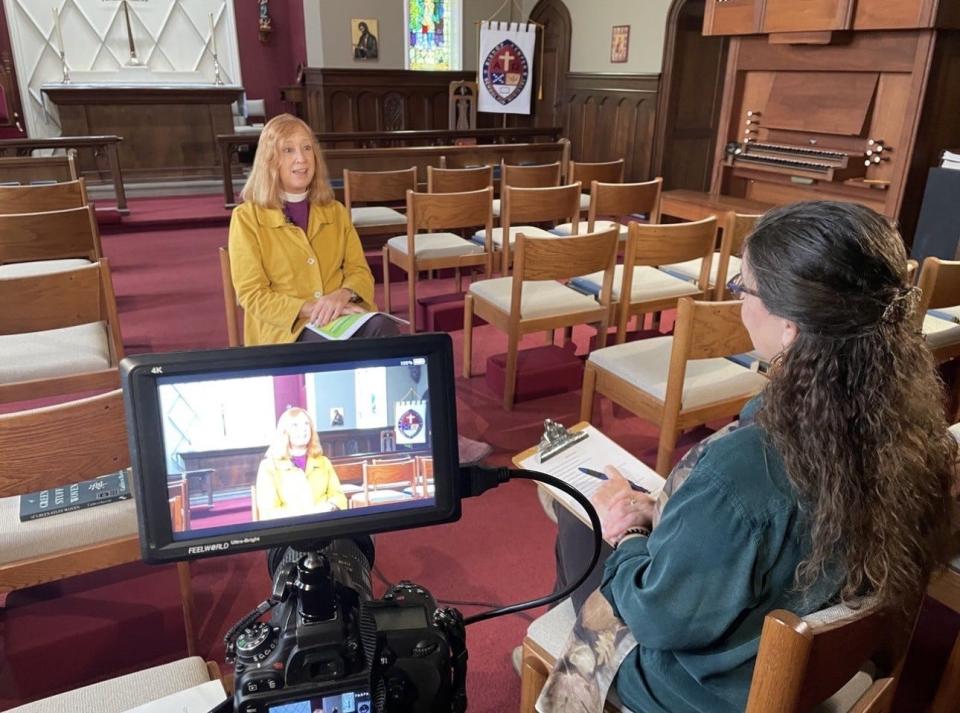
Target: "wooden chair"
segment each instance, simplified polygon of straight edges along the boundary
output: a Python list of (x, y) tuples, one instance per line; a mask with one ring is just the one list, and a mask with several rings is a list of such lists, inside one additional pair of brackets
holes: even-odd
[[(6, 498), (9, 504), (1, 509), (0, 528), (4, 544), (0, 549), (0, 594), (140, 560), (137, 518), (134, 502), (130, 499), (23, 523), (19, 522), (17, 502), (19, 495), (61, 487), (130, 467), (124, 407), (121, 390), (113, 391), (61, 404), (0, 415), (0, 498)], [(192, 592), (187, 562), (178, 565), (188, 650), (191, 654), (197, 649), (192, 617)]]
[(355, 208), (355, 204), (399, 203), (404, 201), (407, 190), (417, 191), (417, 167), (407, 169), (390, 171), (356, 171), (348, 169), (343, 169), (344, 200), (345, 206), (350, 214), (353, 225), (357, 228), (384, 234), (392, 234), (402, 231), (406, 224), (406, 217), (396, 209), (381, 205), (366, 205)]
[(417, 467), (417, 478), (420, 491), (421, 497), (428, 497), (434, 495), (434, 466), (432, 456), (415, 456)]
[[(417, 276), (420, 271), (455, 267), (457, 274), (457, 290), (462, 290), (460, 269), (482, 266), (488, 278), (491, 270), (492, 221), (491, 206), (493, 191), (492, 186), (481, 190), (461, 193), (425, 193), (407, 192), (407, 235), (391, 238), (383, 248), (384, 282), (384, 311), (391, 312), (390, 265), (396, 265), (406, 271), (410, 333), (416, 333), (416, 288)], [(479, 245), (450, 232), (436, 232), (477, 226), (483, 225), (484, 245)], [(422, 228), (431, 232), (417, 234)]]
[(66, 268), (75, 268), (103, 257), (100, 238), (92, 204), (83, 207), (45, 212), (0, 215), (0, 276), (20, 276), (38, 274)]
[[(723, 216), (721, 225), (722, 229), (719, 250), (715, 252), (712, 258), (709, 279), (709, 286), (713, 291), (713, 298), (717, 300), (730, 299), (726, 285), (732, 276), (740, 273), (743, 244), (746, 238), (753, 230), (761, 215), (757, 214), (741, 214), (730, 212)], [(684, 262), (659, 266), (661, 270), (677, 277), (695, 282), (699, 279), (702, 263), (700, 258)]]
[[(928, 713), (954, 713), (960, 709), (960, 634), (955, 640), (948, 660), (940, 679), (937, 691)], [(960, 557), (956, 557), (942, 573), (935, 575), (928, 588), (927, 595), (960, 614)]]
[(593, 415), (595, 394), (604, 395), (642, 418), (659, 424), (660, 430), (656, 469), (663, 477), (669, 473), (677, 437), (681, 431), (702, 424), (736, 415), (747, 401), (762, 390), (767, 379), (748, 368), (724, 358), (752, 350), (752, 342), (740, 319), (741, 302), (698, 302), (686, 296), (680, 299), (677, 308), (677, 320), (673, 335), (634, 341), (592, 351), (585, 366), (580, 415), (581, 420), (590, 421)]
[(413, 457), (400, 460), (392, 460), (380, 463), (364, 462), (363, 471), (363, 490), (351, 496), (349, 503), (351, 508), (390, 503), (412, 499), (410, 492), (404, 492), (405, 488), (413, 489), (416, 485), (416, 463)]
[(0, 183), (8, 185), (21, 185), (34, 183), (69, 182), (79, 179), (74, 152), (61, 156), (37, 157), (28, 156), (24, 157), (6, 157), (0, 158)]
[(498, 219), (501, 215), (501, 201), (505, 187), (530, 188), (552, 187), (561, 185), (562, 173), (562, 162), (557, 162), (549, 164), (527, 165), (510, 165), (501, 160), (500, 169), (500, 198), (493, 200), (493, 213)]
[(226, 247), (218, 248), (225, 314), (228, 337), (228, 343), (230, 347), (242, 346), (243, 316), (232, 281), (231, 269), (229, 255)]
[(107, 260), (101, 258), (99, 262), (63, 272), (22, 277), (0, 277), (0, 335), (0, 403), (40, 398), (53, 395), (116, 388), (119, 382), (118, 364), (124, 355), (114, 293)]
[[(222, 679), (217, 662), (203, 660), (198, 655), (103, 681), (37, 701), (12, 709), (7, 713), (72, 713), (83, 710), (105, 713), (122, 713), (152, 702), (159, 706), (159, 700), (202, 684)], [(184, 710), (183, 706), (171, 706), (169, 710)]]
[(458, 169), (442, 168), (427, 166), (427, 193), (443, 193), (466, 192), (479, 190), (493, 185), (493, 167), (488, 165), (479, 167)]
[[(508, 335), (506, 371), (503, 405), (507, 411), (513, 408), (516, 380), (518, 343), (523, 334), (594, 322), (600, 322), (599, 342), (604, 345), (610, 313), (610, 303), (617, 248), (617, 235), (615, 230), (567, 238), (529, 238), (522, 231), (517, 238), (514, 276), (473, 282), (466, 296), (464, 311), (463, 377), (470, 378), (471, 374), (473, 313)], [(557, 281), (567, 279), (588, 266), (603, 271), (602, 287), (598, 300), (573, 290)], [(575, 201), (579, 188), (572, 196)]]
[(448, 130), (471, 130), (477, 128), (478, 98), (478, 86), (476, 82), (466, 81), (450, 81), (448, 92)]
[[(627, 325), (632, 316), (658, 312), (673, 308), (681, 297), (701, 298), (707, 295), (707, 285), (716, 232), (716, 219), (712, 217), (697, 222), (660, 225), (630, 224), (623, 266), (618, 265), (615, 275), (613, 298), (615, 304), (616, 340), (619, 345), (626, 340)], [(656, 269), (658, 265), (695, 259), (703, 258), (700, 280), (694, 284)], [(601, 273), (592, 273), (571, 280), (571, 286), (588, 294), (598, 294), (600, 287)]]
[(38, 213), (84, 207), (89, 204), (84, 178), (73, 181), (32, 185), (8, 186), (0, 185), (0, 214)]
[(168, 482), (168, 492), (170, 508), (171, 523), (174, 531), (184, 531), (190, 528), (189, 521), (190, 511), (187, 486), (187, 482), (184, 478), (174, 482)]
[[(765, 617), (745, 713), (889, 713), (901, 671), (909, 632), (889, 615), (877, 609), (853, 609), (843, 606), (835, 606), (801, 618), (785, 610), (774, 610)], [(575, 613), (569, 599), (532, 622), (523, 641), (521, 665), (521, 713), (533, 713), (535, 703), (574, 625)], [(626, 710), (614, 694), (607, 699), (606, 711)], [(873, 675), (863, 672), (861, 668), (874, 669)]]
[[(510, 186), (503, 188), (503, 211), (499, 226), (493, 229), (490, 243), (485, 246), (496, 262), (496, 252), (500, 253), (500, 267), (502, 275), (508, 275), (512, 259), (511, 252), (518, 235), (522, 233), (528, 237), (557, 238), (555, 234), (531, 223), (543, 223), (554, 224), (559, 221), (568, 220), (579, 227), (579, 206), (580, 183), (561, 186), (537, 188), (521, 188)], [(473, 235), (474, 242), (480, 242), (483, 236), (479, 232)]]
[[(590, 199), (586, 224), (581, 222), (579, 228), (588, 232), (602, 231), (617, 226), (621, 240), (627, 240), (627, 224), (621, 222), (626, 218), (628, 223), (643, 215), (649, 224), (660, 223), (660, 200), (662, 189), (662, 178), (657, 178), (650, 181), (638, 183), (604, 183), (593, 180), (590, 190)], [(560, 235), (570, 235), (577, 231), (571, 222), (556, 226), (553, 232)]]
[(581, 212), (585, 212), (589, 209), (590, 201), (590, 192), (594, 181), (602, 183), (622, 183), (624, 179), (624, 172), (625, 162), (623, 158), (612, 161), (604, 162), (582, 162), (571, 160), (568, 167), (568, 182), (572, 183), (579, 181), (586, 190), (582, 193), (580, 201)]
[(926, 257), (923, 262), (918, 280), (918, 286), (921, 291), (921, 298), (917, 312), (923, 334), (937, 362), (943, 362), (960, 357), (960, 284), (960, 261), (948, 261), (935, 257)]

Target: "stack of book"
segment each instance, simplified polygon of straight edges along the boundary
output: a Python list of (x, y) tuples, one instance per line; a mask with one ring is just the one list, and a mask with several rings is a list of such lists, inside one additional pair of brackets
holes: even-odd
[(944, 150), (941, 154), (941, 161), (940, 166), (947, 169), (960, 170), (960, 149), (952, 149), (948, 150)]

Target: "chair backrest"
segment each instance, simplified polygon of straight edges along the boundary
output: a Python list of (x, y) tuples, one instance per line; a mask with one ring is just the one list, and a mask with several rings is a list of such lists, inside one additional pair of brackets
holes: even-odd
[(921, 323), (927, 310), (960, 305), (960, 261), (949, 261), (930, 256), (924, 259), (917, 284), (922, 292), (917, 316)]
[(520, 292), (524, 281), (566, 280), (584, 274), (600, 271), (605, 272), (600, 295), (600, 304), (609, 304), (618, 244), (618, 232), (615, 227), (607, 231), (560, 238), (541, 238), (527, 237), (520, 233), (517, 239), (513, 277), (513, 306), (519, 306)]
[(450, 82), (448, 93), (448, 129), (453, 130), (476, 129), (477, 125), (478, 99), (478, 84), (474, 82), (461, 80)]
[(625, 162), (623, 158), (607, 162), (581, 162), (570, 160), (568, 182), (580, 181), (586, 190), (592, 190), (592, 182), (596, 181), (604, 183), (623, 183)]
[(353, 171), (349, 169), (343, 169), (344, 199), (345, 206), (349, 210), (354, 203), (386, 202), (403, 201), (407, 190), (417, 190), (417, 168), (414, 166), (408, 169), (389, 171)]
[(413, 457), (401, 460), (392, 460), (384, 462), (364, 462), (363, 467), (364, 488), (374, 490), (380, 488), (394, 488), (398, 486), (405, 486), (414, 487), (416, 476), (416, 463)]
[(754, 228), (757, 222), (762, 216), (758, 214), (742, 214), (731, 211), (725, 217), (722, 226), (723, 230), (720, 245), (715, 291), (715, 299), (722, 300), (728, 297), (726, 285), (732, 275), (728, 275), (731, 256), (742, 256), (744, 241)]
[(0, 278), (0, 303), (6, 307), (0, 311), (0, 334), (22, 334), (105, 321), (107, 325), (112, 349), (111, 361), (114, 365), (124, 356), (110, 271), (105, 258), (91, 265), (58, 272), (18, 277)]
[(561, 161), (549, 164), (531, 165), (510, 165), (502, 161), (500, 175), (501, 195), (506, 186), (525, 188), (560, 186), (562, 171)]
[(34, 181), (51, 181), (60, 182), (73, 181), (79, 178), (74, 153), (70, 152), (66, 155), (60, 156), (38, 157), (8, 157), (0, 158), (0, 183), (6, 183), (11, 182), (23, 184), (28, 184)]
[(67, 485), (120, 470), (130, 465), (124, 407), (121, 390), (114, 390), (103, 394), (55, 405), (0, 415), (0, 451), (5, 455), (0, 460), (0, 497), (7, 497)]
[(749, 334), (740, 317), (742, 300), (718, 301), (699, 301), (689, 297), (682, 297), (678, 302), (671, 361), (671, 369), (675, 359), (683, 363), (691, 359), (701, 359), (730, 356), (750, 351), (754, 348)]
[(507, 186), (502, 190), (501, 221), (504, 228), (526, 223), (572, 221), (576, 230), (579, 219), (579, 200), (581, 184), (575, 183), (568, 185), (551, 187), (525, 188)]
[(14, 263), (41, 260), (72, 258), (84, 258), (94, 261), (102, 256), (99, 233), (92, 204), (82, 207), (53, 211), (0, 215), (0, 264)]
[[(717, 218), (712, 216), (699, 221), (682, 223), (649, 225), (635, 222), (630, 223), (625, 265), (635, 265), (658, 266), (700, 258), (704, 258), (704, 263), (699, 282), (701, 289), (706, 288), (717, 229)], [(633, 272), (629, 270), (623, 270), (625, 275)]]
[(241, 337), (243, 324), (242, 313), (232, 281), (230, 261), (228, 250), (224, 247), (218, 248), (225, 314), (228, 337), (228, 343), (230, 347), (243, 346)]
[(353, 483), (358, 484), (363, 481), (363, 472), (364, 460), (358, 460), (356, 461), (345, 461), (333, 463), (338, 478), (341, 483)]
[(427, 166), (427, 193), (444, 193), (463, 192), (479, 190), (493, 185), (493, 167), (488, 165), (472, 168), (452, 169)]
[(791, 612), (776, 609), (765, 618), (745, 713), (806, 713), (839, 690), (869, 661), (877, 668), (872, 683), (851, 709), (861, 713), (887, 713), (890, 709), (905, 655), (910, 629), (882, 610), (872, 609), (851, 610), (845, 607), (835, 607), (801, 619)]
[(591, 199), (588, 215), (589, 226), (593, 226), (593, 221), (602, 216), (613, 216), (617, 218), (634, 214), (643, 214), (647, 216), (647, 222), (651, 224), (659, 223), (662, 186), (662, 177), (650, 181), (635, 183), (601, 182), (594, 180), (590, 188)]
[(408, 236), (421, 229), (432, 231), (481, 226), (492, 228), (492, 210), (493, 188), (489, 186), (479, 190), (454, 193), (421, 193), (410, 191), (406, 193)]
[(62, 182), (47, 184), (12, 186), (0, 186), (0, 214), (35, 213), (85, 207), (88, 202), (84, 179), (81, 178), (75, 181)]

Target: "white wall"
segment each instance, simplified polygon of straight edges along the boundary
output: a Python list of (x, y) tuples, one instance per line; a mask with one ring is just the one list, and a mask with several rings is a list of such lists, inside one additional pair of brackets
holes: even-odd
[[(304, 0), (305, 26), (309, 65), (315, 67), (370, 69), (404, 69), (404, 0)], [(485, 19), (520, 19), (511, 15), (509, 4), (498, 16), (493, 14), (501, 5), (503, 0), (461, 0), (462, 26), (462, 69), (469, 71), (477, 68), (477, 33), (476, 22)], [(380, 57), (378, 61), (358, 61), (353, 59), (350, 30), (352, 18), (367, 18), (379, 20), (378, 40)]]
[[(666, 19), (672, 0), (564, 0), (572, 20), (571, 57), (570, 72), (660, 73), (661, 69)], [(628, 62), (614, 64), (609, 61), (610, 55), (611, 32), (614, 25), (630, 25), (630, 38)], [(523, 0), (523, 10), (526, 17), (536, 4), (537, 0)]]

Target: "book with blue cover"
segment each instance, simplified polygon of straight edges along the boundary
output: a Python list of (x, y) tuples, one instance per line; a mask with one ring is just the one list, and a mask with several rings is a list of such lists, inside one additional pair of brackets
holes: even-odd
[(19, 517), (22, 522), (124, 500), (133, 496), (130, 487), (130, 469), (125, 469), (114, 473), (62, 487), (48, 489), (20, 496), (20, 504)]

